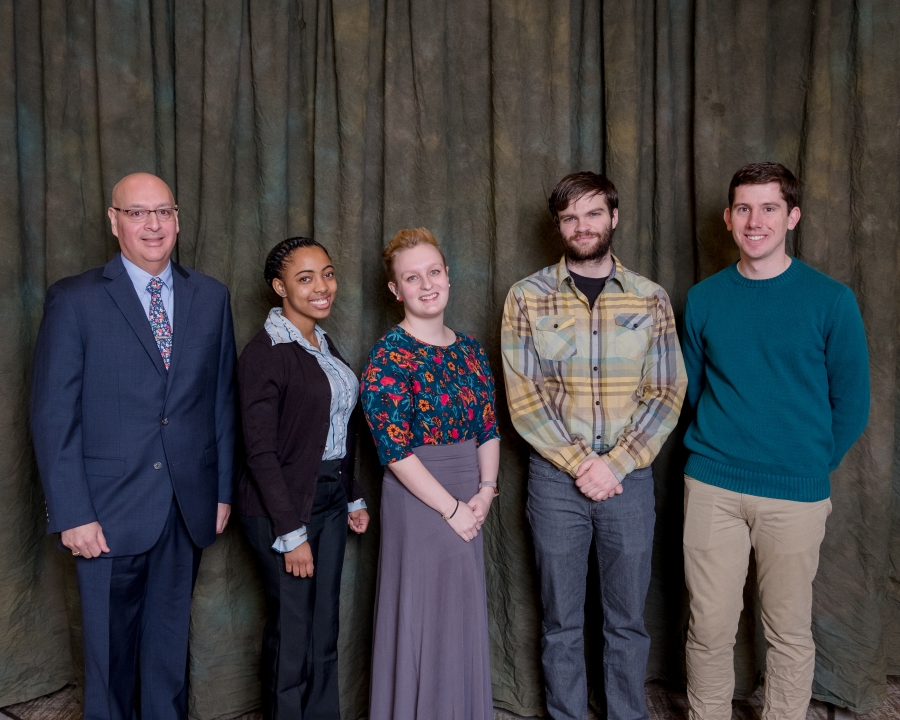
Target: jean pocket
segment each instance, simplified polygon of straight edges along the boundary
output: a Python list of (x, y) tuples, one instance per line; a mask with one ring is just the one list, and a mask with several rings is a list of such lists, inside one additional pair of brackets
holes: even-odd
[(529, 477), (546, 481), (567, 482), (571, 482), (571, 478), (568, 473), (559, 469), (541, 456), (536, 457), (532, 455), (529, 461)]
[(710, 549), (712, 531), (716, 510), (716, 500), (713, 492), (708, 491), (707, 485), (685, 475), (684, 523), (683, 530), (683, 547), (703, 551)]

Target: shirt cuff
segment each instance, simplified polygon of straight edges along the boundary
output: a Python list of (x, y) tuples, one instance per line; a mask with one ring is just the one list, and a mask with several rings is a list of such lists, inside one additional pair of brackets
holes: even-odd
[(612, 472), (620, 482), (631, 472), (636, 468), (636, 460), (629, 452), (622, 447), (617, 445), (606, 454), (601, 457), (607, 464)]
[(360, 498), (348, 503), (347, 510), (348, 513), (351, 513), (357, 510), (367, 509), (367, 504), (363, 498)]
[(306, 527), (302, 525), (300, 528), (288, 534), (278, 537), (272, 547), (273, 550), (282, 554), (292, 551), (307, 541), (308, 537)]
[(575, 478), (577, 471), (583, 462), (590, 457), (596, 457), (597, 453), (579, 436), (576, 436), (574, 445), (559, 448), (558, 453), (559, 462), (552, 462)]

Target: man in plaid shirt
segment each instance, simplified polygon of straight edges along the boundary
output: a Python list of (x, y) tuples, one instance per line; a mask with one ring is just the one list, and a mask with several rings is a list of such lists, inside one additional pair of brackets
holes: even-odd
[(565, 256), (558, 262), (514, 284), (506, 298), (502, 326), (502, 353), (509, 408), (516, 431), (534, 448), (530, 460), (527, 511), (533, 534), (543, 607), (542, 654), (548, 711), (554, 720), (586, 719), (587, 697), (583, 647), (584, 606), (590, 545), (595, 540), (601, 587), (605, 645), (603, 661), (608, 718), (612, 720), (637, 720), (648, 717), (643, 690), (650, 640), (642, 621), (649, 580), (655, 516), (651, 464), (677, 421), (687, 383), (670, 301), (662, 287), (624, 267), (611, 252), (612, 235), (618, 221), (618, 195), (615, 187), (605, 176), (583, 171), (563, 178), (549, 197), (549, 209), (565, 243)]

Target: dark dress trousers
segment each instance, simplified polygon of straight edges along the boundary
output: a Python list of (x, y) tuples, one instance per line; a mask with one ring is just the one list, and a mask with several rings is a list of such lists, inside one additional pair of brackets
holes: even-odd
[(236, 410), (234, 378), (236, 352), (228, 290), (216, 280), (172, 263), (174, 309), (172, 355), (168, 371), (163, 363), (149, 321), (118, 253), (107, 265), (60, 281), (49, 287), (35, 351), (31, 399), (31, 424), (38, 466), (46, 497), (49, 533), (56, 533), (98, 520), (111, 552), (98, 558), (76, 560), (82, 604), (86, 668), (85, 719), (133, 718), (135, 664), (140, 661), (142, 717), (186, 718), (186, 670), (190, 601), (202, 548), (215, 541), (217, 504), (232, 501)]
[[(237, 508), (260, 569), (267, 604), (267, 622), (264, 630), (261, 669), (264, 720), (339, 720), (337, 651), (340, 583), (347, 531), (347, 502), (363, 496), (353, 477), (357, 412), (352, 415), (348, 427), (345, 458), (322, 462), (330, 423), (331, 390), (329, 380), (314, 356), (295, 343), (273, 343), (264, 329), (248, 343), (239, 360), (239, 388), (246, 461), (240, 475)], [(284, 556), (271, 548), (277, 537), (305, 526), (315, 569), (312, 578), (298, 578), (286, 572)], [(330, 353), (344, 362), (329, 337)]]

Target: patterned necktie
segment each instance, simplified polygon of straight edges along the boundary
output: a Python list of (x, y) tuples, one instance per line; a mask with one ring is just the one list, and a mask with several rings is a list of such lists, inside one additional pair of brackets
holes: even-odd
[(150, 294), (151, 298), (149, 313), (149, 318), (158, 348), (167, 370), (169, 369), (172, 346), (172, 331), (166, 311), (162, 301), (161, 292), (163, 284), (159, 277), (153, 277), (147, 286), (147, 290)]

